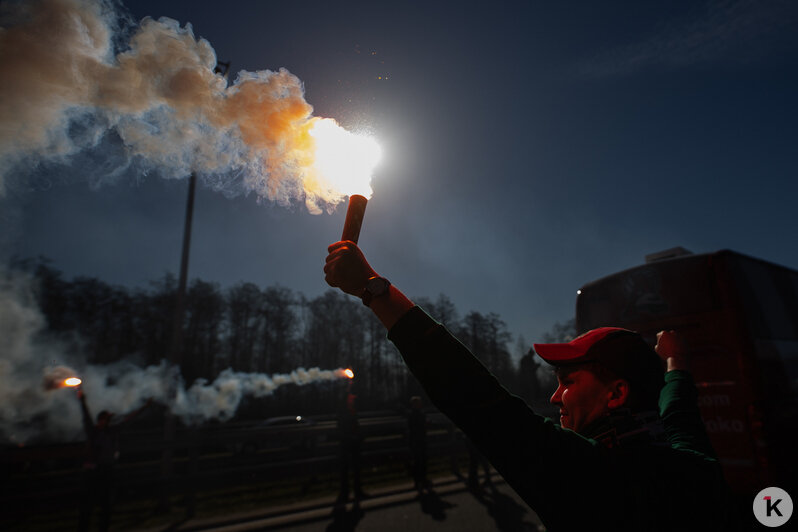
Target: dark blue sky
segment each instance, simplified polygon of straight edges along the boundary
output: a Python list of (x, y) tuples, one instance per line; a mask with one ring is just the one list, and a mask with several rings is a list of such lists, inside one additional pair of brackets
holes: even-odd
[[(702, 253), (727, 248), (795, 268), (798, 264), (795, 211), (798, 131), (798, 7), (787, 1), (563, 2), (281, 2), (203, 2), (159, 0), (125, 2), (135, 18), (167, 16), (193, 25), (195, 34), (210, 41), (221, 61), (231, 61), (233, 71), (286, 68), (302, 80), (315, 115), (336, 118), (346, 127), (372, 129), (386, 153), (375, 178), (360, 243), (375, 268), (412, 296), (447, 294), (461, 311), (497, 312), (514, 332), (533, 342), (555, 322), (572, 317), (577, 287), (596, 278), (642, 263), (645, 254), (676, 246)], [(2, 203), (8, 230), (4, 252), (25, 256), (46, 255), (68, 275), (95, 275), (113, 283), (142, 284), (178, 267), (186, 183), (153, 176), (93, 188), (84, 180), (38, 174), (32, 187), (10, 189)], [(197, 198), (190, 276), (229, 285), (241, 280), (289, 287), (312, 297), (326, 290), (322, 270), (327, 245), (340, 236), (344, 206), (333, 214), (311, 215), (300, 205), (293, 208), (257, 203), (255, 196), (232, 198), (201, 188)]]

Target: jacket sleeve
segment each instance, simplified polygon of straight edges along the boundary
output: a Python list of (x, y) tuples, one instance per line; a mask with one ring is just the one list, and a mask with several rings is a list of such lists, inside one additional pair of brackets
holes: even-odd
[(535, 413), (519, 398), (508, 392), (465, 346), (417, 306), (404, 315), (390, 331), (388, 337), (397, 346), (409, 368), (423, 386), (431, 401), (461, 429), (510, 484), (553, 530), (561, 512), (569, 513), (565, 507), (562, 494), (567, 487), (573, 498), (579, 499), (582, 488), (572, 482), (571, 469), (580, 475), (607, 474), (600, 470), (606, 462), (595, 458), (603, 449), (593, 440), (586, 439), (571, 431), (562, 429), (551, 420)]
[(661, 391), (659, 401), (660, 413), (665, 429), (668, 441), (674, 448), (694, 451), (713, 458), (717, 457), (709, 439), (697, 405), (697, 390), (690, 372), (679, 370), (673, 370), (665, 373), (665, 385)]

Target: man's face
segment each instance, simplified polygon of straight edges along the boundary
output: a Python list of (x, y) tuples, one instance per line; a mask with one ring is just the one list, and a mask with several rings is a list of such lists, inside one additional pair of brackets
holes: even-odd
[(611, 386), (602, 382), (590, 370), (578, 366), (572, 369), (561, 368), (557, 370), (558, 387), (550, 399), (550, 403), (560, 408), (560, 423), (563, 428), (567, 428), (579, 433), (592, 422), (609, 412), (608, 402), (612, 396)]

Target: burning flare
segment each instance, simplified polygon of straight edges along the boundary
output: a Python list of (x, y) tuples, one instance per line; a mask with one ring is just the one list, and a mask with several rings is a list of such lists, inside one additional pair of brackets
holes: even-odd
[(352, 133), (339, 126), (333, 119), (313, 119), (309, 133), (315, 141), (315, 159), (313, 168), (319, 175), (321, 182), (332, 190), (344, 195), (358, 194), (370, 199), (372, 191), (370, 181), (375, 168), (381, 159), (381, 148), (372, 137)]
[(342, 371), (344, 377), (345, 376), (346, 378), (353, 379), (354, 377), (354, 372), (350, 369), (348, 368)]
[(0, 169), (0, 197), (3, 193), (4, 179), (51, 161), (65, 166), (71, 157), (86, 151), (101, 155), (99, 165), (72, 169), (93, 179), (113, 181), (127, 172), (153, 172), (165, 178), (181, 178), (195, 172), (206, 184), (229, 195), (253, 192), (262, 198), (284, 204), (302, 200), (313, 214), (331, 210), (349, 194), (371, 195), (369, 180), (381, 153), (374, 139), (347, 132), (333, 120), (313, 116), (313, 107), (305, 100), (303, 82), (286, 70), (241, 71), (230, 81), (215, 71), (218, 59), (209, 41), (194, 36), (192, 27), (168, 18), (142, 20), (124, 44), (116, 32), (123, 18), (108, 0), (42, 0), (4, 4), (0, 20)]
[(66, 366), (58, 366), (54, 367), (49, 367), (45, 369), (42, 383), (45, 390), (53, 390), (68, 387), (74, 387), (80, 385), (82, 381), (79, 378), (75, 377), (76, 371)]

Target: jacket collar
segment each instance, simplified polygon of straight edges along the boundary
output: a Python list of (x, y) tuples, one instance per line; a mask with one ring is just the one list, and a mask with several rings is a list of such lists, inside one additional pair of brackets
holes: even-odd
[(623, 446), (653, 443), (662, 443), (665, 439), (665, 433), (661, 418), (656, 411), (646, 411), (633, 414), (629, 409), (617, 409), (597, 420), (586, 428), (582, 435), (598, 441), (608, 448)]

